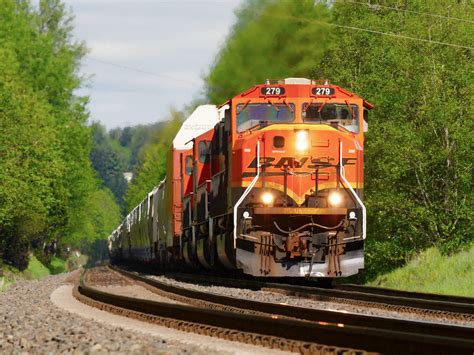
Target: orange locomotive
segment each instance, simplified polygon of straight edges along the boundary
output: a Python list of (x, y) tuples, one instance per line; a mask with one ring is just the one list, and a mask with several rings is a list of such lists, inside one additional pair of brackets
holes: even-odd
[[(298, 78), (290, 78), (274, 83), (266, 82), (234, 97), (218, 108), (210, 105), (201, 106), (185, 122), (173, 142), (168, 159), (168, 171), (166, 179), (130, 214), (141, 216), (141, 221), (128, 217), (109, 239), (111, 256), (167, 264), (185, 262), (189, 267), (211, 269), (239, 269), (248, 275), (279, 277), (336, 277), (356, 274), (364, 265), (364, 242), (366, 231), (366, 213), (363, 201), (363, 157), (364, 133), (367, 129), (368, 111), (374, 107), (361, 98), (337, 86)], [(148, 225), (148, 228), (136, 228), (133, 224)]]

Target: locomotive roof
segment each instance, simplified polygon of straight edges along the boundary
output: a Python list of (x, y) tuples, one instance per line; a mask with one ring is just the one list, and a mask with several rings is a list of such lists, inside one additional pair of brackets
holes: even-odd
[(190, 141), (194, 138), (211, 129), (219, 122), (219, 116), (217, 107), (214, 105), (202, 105), (197, 107), (194, 111), (183, 123), (177, 134), (173, 140), (173, 148), (182, 150), (191, 148), (191, 144)]
[[(304, 78), (287, 78), (281, 80), (273, 81), (267, 80), (265, 83), (256, 85), (249, 89), (233, 97), (233, 99), (243, 98), (250, 99), (283, 99), (287, 97), (291, 97), (336, 98), (341, 99), (358, 98), (363, 100), (364, 107), (371, 110), (374, 106), (371, 103), (356, 95), (336, 85), (331, 84), (327, 81), (317, 81)], [(318, 88), (323, 89), (331, 89), (328, 94), (323, 94), (313, 91)], [(280, 88), (277, 91), (273, 90), (266, 92), (265, 88)], [(221, 105), (222, 106), (228, 103), (228, 101)]]

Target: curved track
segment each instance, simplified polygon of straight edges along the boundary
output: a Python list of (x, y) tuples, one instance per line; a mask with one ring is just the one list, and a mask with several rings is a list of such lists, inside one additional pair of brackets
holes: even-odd
[(463, 319), (469, 321), (474, 321), (474, 298), (420, 293), (349, 284), (336, 285), (332, 288), (319, 287), (315, 281), (304, 281), (300, 284), (289, 284), (280, 278), (277, 282), (261, 281), (249, 279), (239, 279), (198, 274), (178, 273), (168, 273), (164, 274), (179, 281), (249, 289), (256, 290), (270, 290), (288, 295), (325, 301), (335, 301), (345, 303), (380, 305), (380, 308), (402, 311), (409, 311), (413, 313), (427, 313), (436, 314), (451, 319)]
[[(387, 353), (472, 353), (474, 346), (474, 329), (470, 328), (440, 324), (402, 320), (320, 310), (239, 299), (191, 290), (162, 283), (121, 270), (115, 269), (123, 275), (149, 287), (146, 288), (168, 296), (197, 306), (198, 307), (171, 305), (165, 306), (160, 303), (150, 301), (134, 303), (129, 299), (119, 296), (95, 292), (85, 286), (80, 287), (78, 291), (89, 297), (109, 303), (136, 311), (166, 317), (177, 317), (182, 321), (198, 322), (207, 326), (214, 326), (244, 332), (256, 333), (267, 336), (280, 337), (290, 341), (324, 344), (340, 347), (347, 347)], [(189, 316), (189, 307), (199, 309), (198, 315)]]

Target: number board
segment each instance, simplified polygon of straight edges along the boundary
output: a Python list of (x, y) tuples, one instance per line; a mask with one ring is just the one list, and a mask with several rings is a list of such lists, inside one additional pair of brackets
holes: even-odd
[(335, 94), (335, 90), (334, 88), (326, 87), (313, 87), (312, 90), (312, 95), (317, 96), (330, 96)]
[(262, 87), (261, 90), (261, 95), (266, 96), (281, 96), (285, 95), (285, 89), (286, 88), (277, 86), (278, 87), (273, 86), (270, 86), (266, 87)]

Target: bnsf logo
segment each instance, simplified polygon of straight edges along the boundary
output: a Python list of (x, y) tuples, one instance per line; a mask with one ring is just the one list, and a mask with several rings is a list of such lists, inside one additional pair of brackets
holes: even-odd
[[(335, 164), (335, 159), (330, 157), (312, 158), (310, 161), (309, 157), (303, 157), (298, 160), (293, 157), (282, 157), (279, 161), (275, 163), (275, 157), (264, 157), (260, 159), (260, 163), (261, 167), (272, 167), (277, 169), (281, 169), (283, 167), (301, 168), (305, 167), (311, 169), (315, 169), (318, 167), (330, 166)], [(357, 158), (343, 158), (342, 165), (355, 165)], [(255, 169), (257, 166), (257, 158), (253, 158), (255, 159), (248, 165), (247, 169)]]

